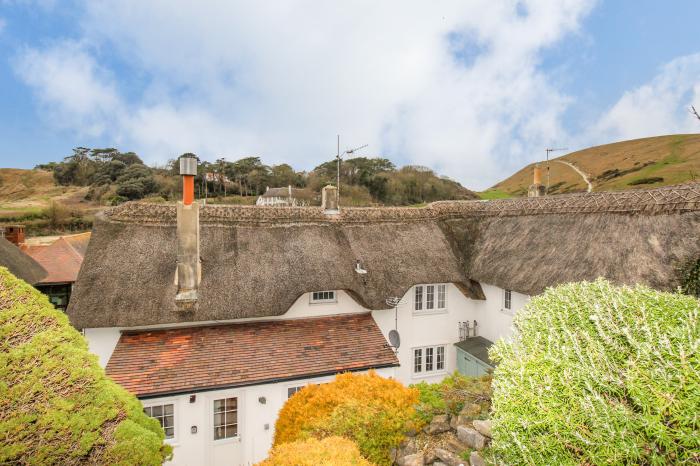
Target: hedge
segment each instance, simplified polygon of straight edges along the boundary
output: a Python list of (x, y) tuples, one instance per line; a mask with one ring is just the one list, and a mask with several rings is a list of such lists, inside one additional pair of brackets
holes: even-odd
[(284, 443), (311, 438), (321, 438), (333, 436), (340, 436), (353, 440), (358, 446), (363, 457), (377, 464), (390, 464), (389, 453), (391, 448), (398, 445), (409, 428), (415, 427), (416, 415), (414, 406), (418, 400), (418, 390), (405, 387), (397, 381), (379, 376), (373, 370), (367, 374), (359, 375), (348, 373), (338, 375), (333, 382), (319, 385), (309, 385), (290, 398), (281, 410), (276, 424), (274, 445), (278, 446)]
[(126, 465), (159, 465), (171, 455), (171, 447), (163, 443), (164, 433), (157, 421), (146, 416), (139, 401), (105, 376), (95, 357), (89, 353), (85, 340), (70, 324), (63, 313), (54, 309), (45, 296), (0, 267), (0, 463), (39, 465), (109, 464)]
[(505, 464), (553, 464), (570, 465), (593, 464), (696, 464), (700, 459), (700, 300), (682, 294), (658, 292), (646, 287), (617, 287), (601, 279), (595, 282), (562, 285), (532, 299), (528, 306), (514, 317), (516, 335), (512, 342), (499, 341), (491, 351), (491, 357), (499, 363), (494, 373), (493, 416), (494, 450)]
[(333, 436), (320, 440), (313, 438), (282, 444), (273, 448), (268, 458), (256, 466), (335, 466), (340, 465), (369, 466), (373, 464), (362, 457), (357, 446), (350, 440), (341, 437)]

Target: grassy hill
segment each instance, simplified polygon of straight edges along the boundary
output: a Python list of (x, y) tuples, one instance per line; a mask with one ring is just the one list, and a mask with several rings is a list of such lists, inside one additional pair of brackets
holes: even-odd
[(64, 186), (56, 185), (51, 172), (42, 170), (32, 170), (5, 168), (0, 168), (0, 224), (15, 223), (27, 224), (30, 234), (47, 234), (56, 232), (82, 230), (90, 228), (92, 216), (99, 206), (84, 200), (88, 187)]
[[(550, 164), (550, 193), (558, 194), (572, 192), (583, 192), (587, 190), (587, 185), (581, 175), (566, 163), (573, 165), (586, 174), (593, 187), (593, 191), (605, 191), (656, 187), (681, 183), (700, 179), (700, 134), (679, 134), (653, 137), (619, 142), (593, 147), (551, 159)], [(528, 186), (532, 183), (534, 164), (530, 164), (481, 194), (483, 198), (514, 197), (527, 195)], [(545, 162), (539, 162), (543, 170), (543, 183), (546, 178)]]

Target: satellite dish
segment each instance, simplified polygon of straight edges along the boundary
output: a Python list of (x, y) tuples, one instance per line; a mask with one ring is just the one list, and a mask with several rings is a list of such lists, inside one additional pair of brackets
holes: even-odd
[(400, 336), (397, 330), (396, 330), (391, 329), (388, 335), (388, 336), (391, 346), (397, 349), (400, 347)]

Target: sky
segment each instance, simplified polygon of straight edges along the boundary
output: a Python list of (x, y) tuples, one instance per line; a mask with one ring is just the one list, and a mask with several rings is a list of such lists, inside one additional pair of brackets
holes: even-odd
[(531, 162), (543, 159), (545, 147), (564, 147), (574, 150), (615, 141), (663, 134), (700, 132), (700, 123), (688, 111), (690, 104), (700, 108), (700, 5), (697, 0), (458, 0), (450, 1), (386, 0), (320, 1), (298, 0), (253, 1), (103, 0), (0, 0), (0, 167), (28, 168), (71, 155), (73, 147), (113, 147), (138, 153), (148, 164), (161, 164), (187, 151), (205, 160), (259, 156), (268, 164), (285, 163), (306, 171), (335, 156), (338, 133), (342, 150), (368, 144), (358, 155), (387, 157), (398, 165), (422, 164), (473, 189), (485, 189)]

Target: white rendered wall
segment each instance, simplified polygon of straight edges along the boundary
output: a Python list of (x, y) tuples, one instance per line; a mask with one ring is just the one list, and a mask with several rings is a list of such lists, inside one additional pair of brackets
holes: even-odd
[[(330, 376), (232, 389), (194, 393), (141, 400), (144, 406), (174, 403), (175, 439), (167, 440), (174, 448), (173, 461), (164, 463), (169, 466), (189, 466), (193, 465), (224, 466), (251, 465), (263, 460), (267, 455), (274, 436), (274, 427), (279, 411), (286, 401), (288, 388), (301, 386), (311, 383), (326, 383), (334, 378)], [(238, 397), (238, 437), (233, 439), (213, 440), (213, 400), (229, 397)], [(378, 374), (384, 377), (394, 377), (394, 368), (377, 369)], [(196, 399), (194, 403), (190, 403), (190, 395), (195, 395)], [(264, 404), (259, 401), (262, 396), (266, 399)], [(196, 426), (196, 433), (192, 433), (192, 426)]]
[(512, 322), (514, 314), (525, 306), (529, 300), (529, 296), (513, 291), (511, 293), (511, 311), (504, 309), (504, 290), (495, 286), (481, 283), (481, 285), (486, 297), (486, 301), (473, 301), (474, 317), (472, 318), (477, 320), (478, 326), (477, 334), (493, 342), (501, 338), (508, 338), (513, 334)]
[(121, 333), (119, 328), (90, 328), (88, 329), (84, 329), (83, 333), (88, 342), (90, 352), (98, 356), (100, 365), (105, 368), (119, 340)]

